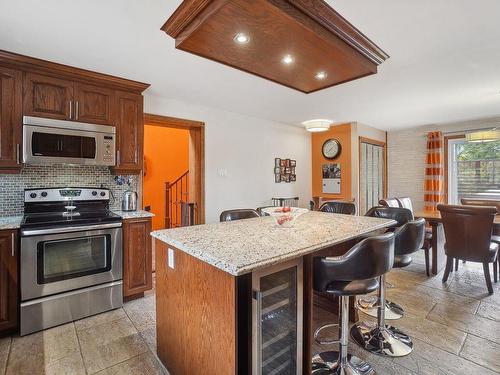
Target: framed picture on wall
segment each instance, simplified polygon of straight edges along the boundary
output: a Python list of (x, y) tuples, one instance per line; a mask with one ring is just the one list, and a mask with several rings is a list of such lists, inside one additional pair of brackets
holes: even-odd
[(296, 167), (296, 160), (290, 160), (290, 167)]
[(286, 167), (286, 159), (280, 159), (280, 166), (282, 167)]
[(281, 172), (281, 168), (278, 166), (279, 167), (275, 167), (274, 170), (274, 174), (278, 174), (278, 176)]
[(280, 167), (281, 165), (281, 159), (279, 158), (275, 158), (275, 167)]
[(281, 175), (279, 174), (275, 174), (275, 183), (280, 183), (281, 181)]
[(297, 163), (296, 160), (291, 159), (275, 158), (274, 167), (275, 183), (287, 182), (288, 183), (296, 181), (296, 167)]
[(290, 180), (291, 182), (295, 182), (296, 180), (296, 175), (295, 174), (291, 174), (290, 176)]

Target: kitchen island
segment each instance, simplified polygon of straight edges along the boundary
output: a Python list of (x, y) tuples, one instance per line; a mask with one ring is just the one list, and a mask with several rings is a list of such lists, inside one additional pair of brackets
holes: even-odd
[(308, 212), (295, 219), (290, 226), (279, 226), (274, 217), (267, 217), (157, 231), (153, 233), (156, 249), (157, 348), (159, 357), (172, 375), (201, 373), (218, 375), (256, 373), (267, 366), (265, 372), (287, 368), (298, 374), (310, 372), (312, 316), (312, 255), (339, 255), (345, 253), (359, 237), (395, 224), (392, 220), (314, 212)]

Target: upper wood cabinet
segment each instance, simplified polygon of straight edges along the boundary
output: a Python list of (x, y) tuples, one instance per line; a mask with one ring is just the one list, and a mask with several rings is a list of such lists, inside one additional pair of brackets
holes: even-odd
[(74, 114), (74, 120), (82, 122), (109, 125), (115, 125), (113, 122), (113, 104), (114, 94), (113, 90), (101, 87), (83, 84), (79, 83), (75, 83), (74, 90), (74, 101), (75, 105)]
[(19, 284), (18, 275), (18, 235), (16, 230), (2, 230), (0, 233), (0, 335), (6, 332), (10, 332), (17, 329), (18, 321), (18, 308), (19, 304), (18, 293)]
[(151, 218), (140, 218), (124, 220), (123, 225), (123, 245), (124, 267), (123, 278), (124, 282), (123, 287), (123, 293), (124, 297), (129, 297), (135, 295), (139, 295), (145, 291), (152, 289), (152, 239), (150, 235), (152, 224)]
[(142, 170), (143, 164), (143, 138), (144, 126), (143, 103), (143, 99), (142, 95), (126, 92), (116, 92), (116, 105), (117, 147), (117, 161), (114, 170), (115, 173), (138, 173)]
[(64, 120), (71, 120), (73, 113), (73, 82), (66, 80), (37, 74), (27, 73), (24, 82), (24, 104), (23, 109), (24, 115), (32, 116), (45, 117)]
[(22, 72), (17, 70), (6, 68), (0, 66), (0, 169), (4, 169), (4, 172), (14, 172), (20, 170), (21, 166), (20, 162), (22, 137)]

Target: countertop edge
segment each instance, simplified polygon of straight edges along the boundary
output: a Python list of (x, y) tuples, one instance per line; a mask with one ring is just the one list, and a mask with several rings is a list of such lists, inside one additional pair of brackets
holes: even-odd
[(260, 269), (293, 259), (346, 241), (357, 238), (365, 234), (389, 227), (398, 222), (391, 220), (365, 230), (361, 231), (354, 236), (348, 236), (337, 239), (333, 241), (328, 241), (286, 254), (271, 258), (264, 261), (254, 263), (238, 268), (238, 266), (214, 258), (202, 253), (198, 250), (192, 249), (175, 240), (162, 235), (160, 231), (154, 231), (149, 234), (156, 239), (170, 245), (183, 252), (194, 257), (199, 260), (211, 265), (235, 277), (250, 273), (255, 270)]

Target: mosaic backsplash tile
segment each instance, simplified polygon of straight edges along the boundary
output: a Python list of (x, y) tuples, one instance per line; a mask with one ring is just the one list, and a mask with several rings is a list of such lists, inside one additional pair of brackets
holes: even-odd
[(121, 199), (124, 191), (129, 190), (137, 191), (137, 176), (123, 176), (120, 182), (129, 182), (130, 186), (126, 183), (119, 185), (115, 180), (115, 176), (111, 174), (108, 167), (55, 165), (53, 166), (25, 166), (20, 174), (0, 174), (0, 216), (5, 216), (18, 215), (23, 213), (23, 199), (24, 189), (50, 187), (102, 187), (110, 189), (114, 198), (111, 199), (110, 205), (112, 209), (119, 209), (121, 205)]

